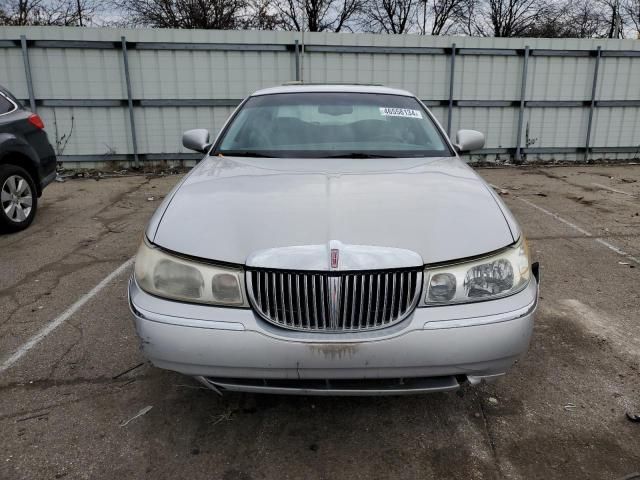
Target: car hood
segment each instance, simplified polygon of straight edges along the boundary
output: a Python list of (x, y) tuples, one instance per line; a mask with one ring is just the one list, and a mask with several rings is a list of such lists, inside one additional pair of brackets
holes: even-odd
[(517, 225), (500, 200), (480, 177), (466, 164), (455, 157), (394, 159), (292, 159), (208, 157), (199, 164), (172, 193), (154, 216), (147, 230), (147, 236), (158, 246), (190, 256), (244, 265), (248, 258), (266, 250), (297, 246), (326, 245), (337, 242), (341, 245), (388, 247), (416, 252), (425, 264), (476, 256), (505, 247), (518, 238)]

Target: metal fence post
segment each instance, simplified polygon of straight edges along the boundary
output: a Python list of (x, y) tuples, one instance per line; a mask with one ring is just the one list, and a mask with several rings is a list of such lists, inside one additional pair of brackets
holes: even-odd
[(31, 111), (36, 112), (36, 105), (33, 84), (30, 63), (28, 53), (27, 42), (26, 35), (21, 35), (20, 38), (23, 60), (25, 71), (26, 78), (29, 97), (30, 107)]
[(519, 111), (518, 115), (517, 136), (515, 159), (516, 163), (522, 161), (521, 146), (521, 142), (523, 123), (523, 118), (525, 106), (526, 86), (529, 52), (529, 46), (525, 47), (522, 72), (521, 89)]
[(599, 69), (599, 65), (601, 56), (601, 46), (597, 46), (596, 55), (592, 88), (587, 128), (584, 160), (588, 161), (590, 145), (592, 125), (593, 121), (593, 117), (595, 106), (595, 102), (597, 83)]
[(296, 38), (295, 43), (295, 50), (294, 48), (295, 56), (295, 79), (296, 81), (300, 81), (300, 53), (299, 42)]
[(122, 35), (121, 39), (126, 85), (127, 90), (128, 106), (133, 149), (134, 153), (134, 164), (135, 168), (139, 168), (139, 158), (138, 153), (136, 132), (134, 116), (132, 93), (128, 61), (126, 41), (126, 37)]
[(450, 60), (450, 67), (449, 90), (448, 108), (447, 129), (447, 135), (450, 136), (451, 134), (452, 117), (453, 105), (453, 96), (454, 78), (455, 66), (456, 44), (453, 42)]

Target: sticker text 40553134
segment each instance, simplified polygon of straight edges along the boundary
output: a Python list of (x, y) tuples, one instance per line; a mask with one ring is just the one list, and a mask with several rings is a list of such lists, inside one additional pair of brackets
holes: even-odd
[(379, 107), (381, 116), (386, 116), (403, 117), (421, 119), (422, 115), (419, 110), (391, 107)]

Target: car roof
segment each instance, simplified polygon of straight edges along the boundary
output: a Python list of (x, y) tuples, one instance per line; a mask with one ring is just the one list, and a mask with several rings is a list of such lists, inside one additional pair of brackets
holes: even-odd
[(344, 84), (290, 84), (280, 86), (267, 88), (256, 91), (250, 96), (257, 96), (274, 94), (289, 93), (331, 92), (348, 93), (370, 93), (377, 94), (396, 95), (414, 97), (412, 93), (404, 90), (376, 85)]

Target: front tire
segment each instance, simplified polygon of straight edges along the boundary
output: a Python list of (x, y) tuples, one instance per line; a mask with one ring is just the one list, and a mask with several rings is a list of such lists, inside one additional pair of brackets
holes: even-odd
[(20, 167), (13, 165), (0, 165), (0, 230), (4, 232), (16, 232), (27, 228), (32, 222), (35, 216), (37, 208), (37, 193), (34, 182), (32, 178), (27, 171)]

